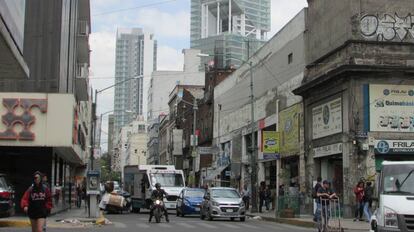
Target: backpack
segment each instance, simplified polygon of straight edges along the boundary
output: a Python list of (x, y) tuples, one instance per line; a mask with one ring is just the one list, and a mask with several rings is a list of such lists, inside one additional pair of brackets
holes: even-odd
[(318, 182), (313, 189), (312, 194), (312, 198), (316, 199), (317, 198), (317, 194), (320, 187), (322, 187)]

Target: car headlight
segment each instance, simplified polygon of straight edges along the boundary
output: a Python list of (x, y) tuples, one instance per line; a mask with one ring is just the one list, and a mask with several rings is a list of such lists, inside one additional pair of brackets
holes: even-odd
[(183, 202), (184, 204), (185, 205), (190, 206), (191, 205), (189, 201), (186, 199), (185, 198)]
[(212, 205), (215, 206), (219, 206), (220, 204), (218, 202), (214, 201), (212, 201)]
[(398, 222), (397, 213), (393, 210), (387, 207), (384, 207), (384, 223), (385, 227), (396, 228), (398, 228)]

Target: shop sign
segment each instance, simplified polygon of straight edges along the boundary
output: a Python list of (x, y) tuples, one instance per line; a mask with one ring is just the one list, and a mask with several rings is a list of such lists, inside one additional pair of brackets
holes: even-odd
[(335, 143), (337, 144), (332, 144), (320, 147), (317, 147), (313, 149), (314, 154), (314, 158), (317, 158), (324, 157), (337, 154), (341, 154), (343, 150), (343, 146), (342, 143)]
[(216, 146), (212, 147), (197, 147), (198, 151), (198, 154), (202, 155), (217, 154), (220, 152), (220, 149)]
[(275, 131), (262, 131), (262, 152), (265, 154), (277, 154), (279, 153), (279, 149), (280, 143), (279, 133)]
[(369, 85), (369, 92), (370, 116), (370, 131), (400, 132), (414, 132), (414, 122), (413, 118), (414, 112), (414, 85)]
[(326, 103), (313, 108), (312, 111), (312, 127), (313, 139), (317, 139), (342, 132), (342, 102), (341, 97), (337, 99), (333, 100)]
[(302, 110), (302, 104), (296, 104), (280, 112), (279, 113), (279, 123), (280, 127), (279, 127), (281, 131), (280, 152), (282, 156), (287, 155), (294, 154), (298, 154), (300, 151), (300, 147), (298, 146), (299, 142), (299, 123), (300, 117)]
[(375, 154), (383, 154), (381, 155), (390, 154), (414, 154), (414, 140), (375, 140), (374, 147)]

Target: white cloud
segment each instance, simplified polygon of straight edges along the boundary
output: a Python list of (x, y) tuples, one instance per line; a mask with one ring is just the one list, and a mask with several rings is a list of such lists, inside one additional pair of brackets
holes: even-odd
[(305, 7), (307, 7), (307, 1), (305, 0), (272, 0), (271, 3), (271, 30), (269, 38), (278, 32), (285, 25), (297, 14)]
[(157, 9), (143, 9), (138, 11), (137, 16), (136, 22), (146, 30), (154, 32), (157, 37), (160, 36), (180, 38), (189, 38), (190, 34), (190, 12), (186, 11), (177, 12), (173, 14), (167, 12), (163, 12)]
[(158, 46), (158, 54), (157, 58), (158, 62), (157, 61), (158, 70), (183, 70), (183, 55), (181, 50), (174, 49), (174, 48), (166, 46)]

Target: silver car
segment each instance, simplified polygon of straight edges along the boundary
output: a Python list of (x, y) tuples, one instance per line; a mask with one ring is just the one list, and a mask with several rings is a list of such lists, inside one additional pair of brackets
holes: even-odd
[(239, 193), (233, 188), (215, 187), (207, 190), (205, 195), (204, 200), (201, 205), (200, 216), (202, 220), (206, 218), (211, 221), (215, 218), (230, 218), (232, 221), (236, 218), (240, 218), (240, 221), (245, 221), (245, 206)]

